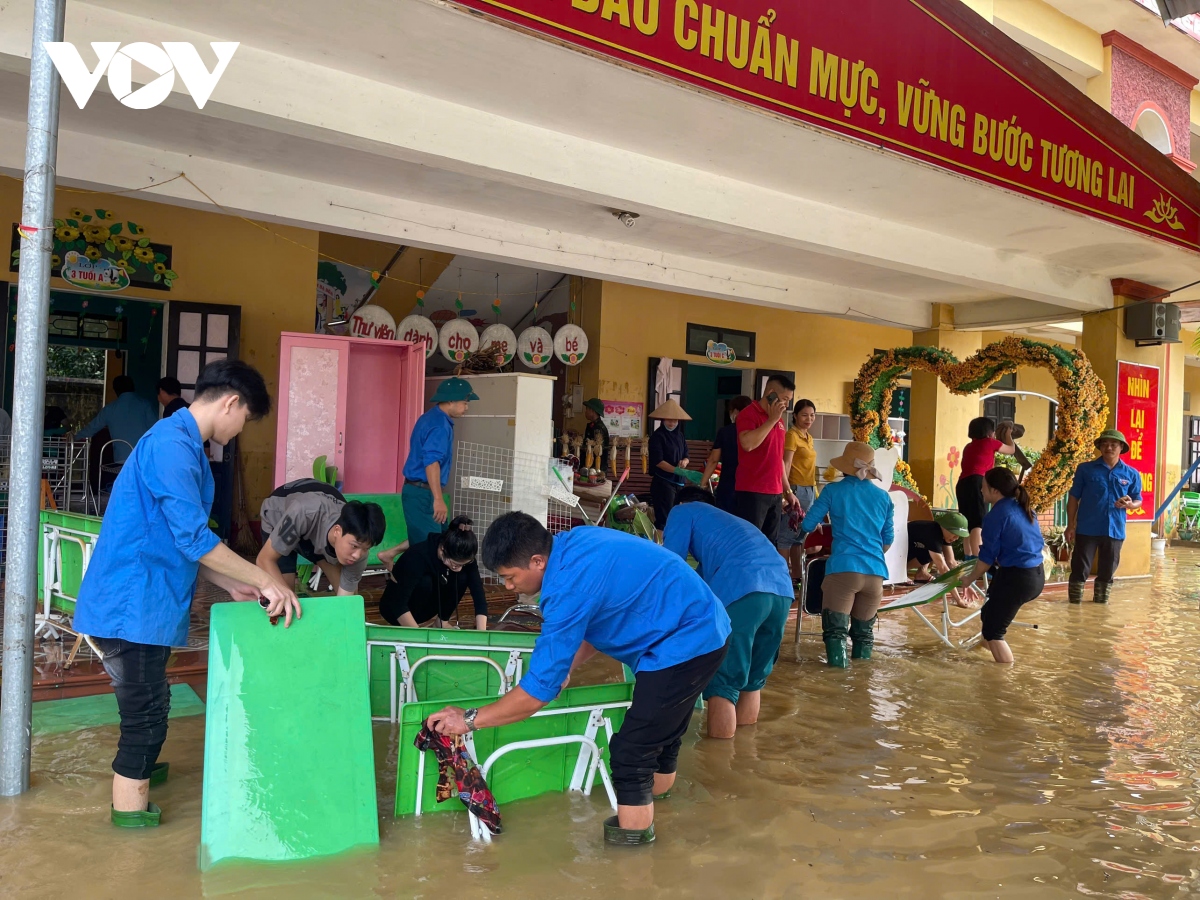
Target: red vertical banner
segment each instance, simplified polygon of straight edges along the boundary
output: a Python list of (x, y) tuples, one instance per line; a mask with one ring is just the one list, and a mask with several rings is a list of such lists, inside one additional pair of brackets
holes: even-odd
[(1140, 507), (1129, 512), (1129, 521), (1153, 521), (1157, 491), (1155, 487), (1159, 406), (1159, 368), (1155, 366), (1141, 365), (1118, 361), (1117, 427), (1124, 435), (1131, 449), (1122, 458), (1140, 474), (1142, 483), (1142, 502)]

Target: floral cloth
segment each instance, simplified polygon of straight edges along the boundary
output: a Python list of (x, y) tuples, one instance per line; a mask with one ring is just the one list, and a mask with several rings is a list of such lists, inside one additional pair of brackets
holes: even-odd
[(415, 739), (415, 746), (422, 751), (432, 751), (437, 759), (439, 770), (436, 798), (440, 804), (456, 796), (494, 835), (502, 832), (501, 819), (494, 797), (475, 762), (468, 756), (462, 736), (452, 736), (439, 734), (424, 726)]

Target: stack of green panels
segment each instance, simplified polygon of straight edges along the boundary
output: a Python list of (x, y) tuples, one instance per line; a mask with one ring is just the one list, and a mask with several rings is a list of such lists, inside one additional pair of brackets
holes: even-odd
[[(567, 735), (583, 735), (587, 729), (592, 708), (609, 706), (601, 711), (611, 722), (614, 732), (620, 727), (633, 694), (634, 684), (627, 682), (568, 688), (540, 713), (529, 719), (497, 728), (481, 729), (473, 737), (478, 764), (482, 765), (497, 748), (513, 742)], [(582, 745), (574, 743), (540, 748), (516, 750), (500, 758), (488, 776), (488, 784), (500, 805), (550, 792), (568, 791)], [(415, 739), (428, 716), (444, 707), (446, 701), (407, 703), (401, 711), (395, 815), (415, 814), (418, 776), (421, 753), (414, 745)], [(421, 813), (462, 810), (461, 803), (436, 804), (438, 766), (432, 753), (427, 752), (422, 779)], [(605, 729), (600, 727), (594, 738), (602, 753), (602, 764), (608, 767), (608, 741)], [(485, 706), (497, 698), (455, 699), (455, 706)], [(604, 791), (598, 776), (593, 790)], [(556, 709), (574, 711), (555, 714)]]
[(38, 583), (39, 600), (44, 594), (46, 574), (45, 569), (45, 525), (54, 525), (76, 534), (60, 541), (58, 554), (61, 568), (61, 587), (52, 594), (51, 607), (67, 614), (74, 614), (75, 602), (83, 577), (83, 548), (72, 536), (86, 544), (94, 545), (99, 534), (102, 521), (99, 517), (43, 509), (40, 514), (39, 534)]
[[(390, 658), (396, 644), (404, 644), (410, 667), (427, 655), (466, 656), (482, 656), (493, 660), (502, 671), (507, 671), (511, 651), (516, 650), (521, 654), (520, 674), (527, 670), (537, 635), (531, 633), (441, 629), (429, 629), (368, 625), (366, 629), (370, 661), (371, 714), (376, 718), (390, 718)], [(415, 695), (422, 701), (456, 702), (462, 698), (498, 696), (501, 688), (501, 677), (492, 666), (476, 661), (459, 662), (437, 660), (417, 666), (414, 678)], [(397, 666), (396, 679), (398, 689), (403, 678)]]
[(221, 603), (213, 606), (211, 617), (200, 860), (202, 870), (224, 859), (293, 860), (338, 853), (356, 846), (378, 844), (377, 806), (365, 650), (365, 617), (362, 597), (309, 598), (303, 604), (303, 616), (286, 629), (282, 620), (274, 626), (256, 603)]

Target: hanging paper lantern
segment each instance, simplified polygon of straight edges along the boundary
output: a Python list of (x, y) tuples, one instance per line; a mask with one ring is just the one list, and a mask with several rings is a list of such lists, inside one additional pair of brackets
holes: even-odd
[(437, 328), (431, 320), (424, 316), (413, 314), (401, 321), (397, 329), (397, 339), (417, 343), (423, 343), (425, 348), (425, 358), (430, 359), (438, 345), (438, 333)]
[(490, 326), (485, 329), (480, 337), (480, 349), (486, 348), (491, 344), (495, 344), (502, 348), (503, 360), (502, 364), (506, 365), (511, 362), (516, 353), (517, 345), (517, 339), (515, 333), (507, 325), (497, 323)]
[(576, 325), (570, 324), (561, 327), (555, 335), (553, 347), (555, 356), (566, 365), (575, 366), (582, 362), (588, 353), (588, 337), (582, 328)]
[(549, 362), (553, 347), (553, 342), (548, 331), (538, 326), (531, 326), (523, 331), (518, 340), (517, 345), (519, 358), (528, 366), (532, 368), (541, 368)]
[(354, 312), (349, 321), (349, 335), (358, 338), (366, 338), (384, 340), (394, 340), (396, 336), (396, 328), (394, 319), (386, 310), (379, 306), (372, 304), (367, 304)]
[(479, 346), (479, 335), (474, 325), (468, 319), (453, 319), (445, 324), (441, 330), (439, 342), (441, 352), (445, 358), (452, 362), (460, 363), (472, 356)]

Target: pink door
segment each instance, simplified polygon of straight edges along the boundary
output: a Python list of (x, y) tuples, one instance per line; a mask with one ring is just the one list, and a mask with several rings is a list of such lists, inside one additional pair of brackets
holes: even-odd
[(326, 455), (328, 465), (334, 465), (344, 472), (346, 423), (349, 374), (350, 339), (336, 336), (283, 333), (281, 337), (275, 486), (305, 477), (312, 477), (314, 459)]

